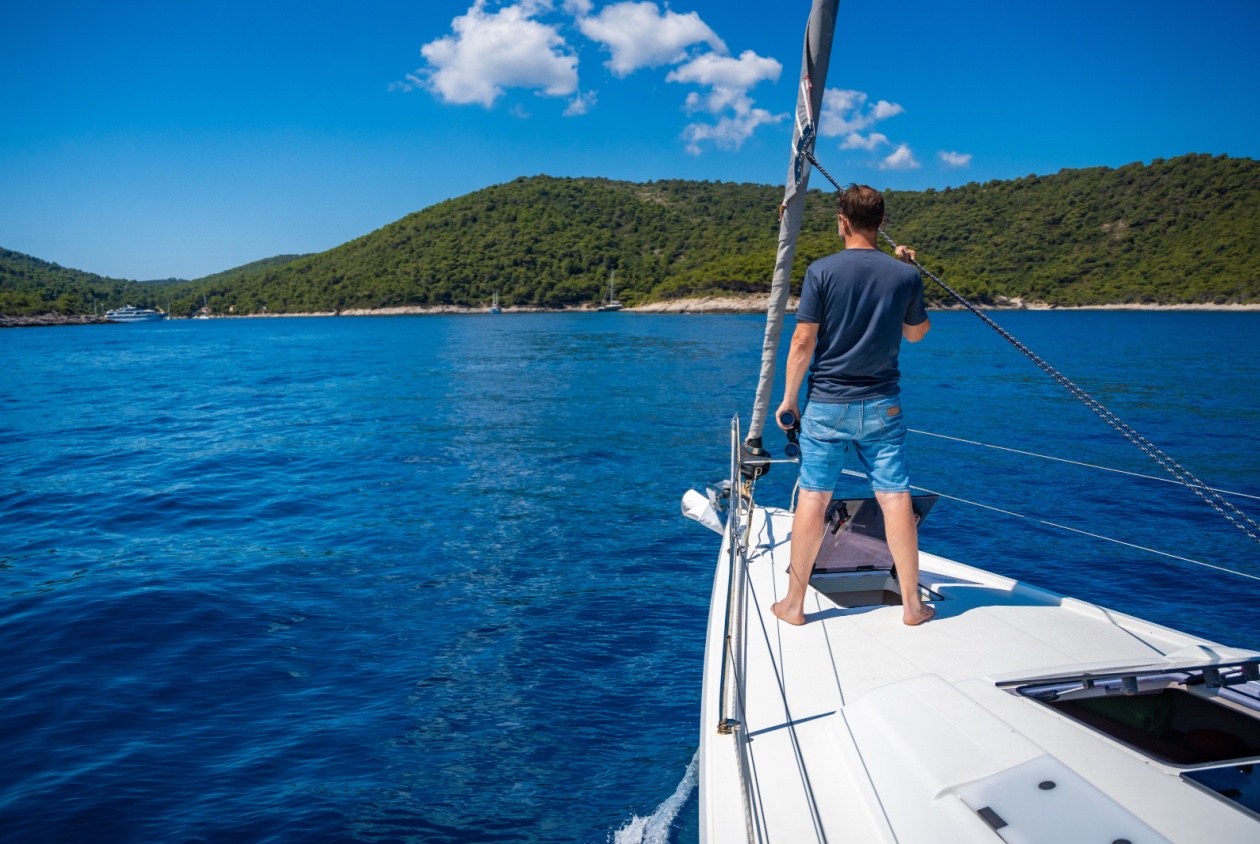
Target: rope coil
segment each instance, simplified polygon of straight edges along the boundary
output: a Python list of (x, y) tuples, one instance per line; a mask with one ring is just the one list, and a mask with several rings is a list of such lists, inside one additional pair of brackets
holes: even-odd
[[(976, 306), (913, 258), (912, 262), (919, 271), (933, 280), (951, 296), (994, 330), (1082, 403), (1216, 511), (1255, 542), (1260, 543), (1260, 524), (1248, 516), (1109, 410), (986, 315)], [(844, 189), (818, 162), (810, 149), (804, 149), (804, 155), (817, 170), (838, 190)], [(879, 234), (895, 251), (899, 245), (880, 227)]]

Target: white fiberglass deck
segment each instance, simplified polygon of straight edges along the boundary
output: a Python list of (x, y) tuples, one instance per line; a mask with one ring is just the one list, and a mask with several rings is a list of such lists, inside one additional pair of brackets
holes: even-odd
[[(1036, 701), (999, 687), (996, 682), (1078, 673), (1084, 669), (1175, 662), (1199, 664), (1251, 656), (1083, 602), (1055, 595), (967, 566), (923, 553), (921, 584), (939, 594), (936, 619), (917, 629), (902, 625), (900, 605), (842, 609), (812, 588), (806, 600), (807, 625), (794, 628), (776, 621), (769, 607), (786, 592), (791, 515), (783, 510), (753, 509), (746, 580), (737, 603), (732, 715), (743, 723), (730, 736), (716, 733), (728, 568), (719, 563), (709, 624), (701, 734), (701, 840), (707, 842), (1065, 842), (1260, 842), (1260, 821), (1222, 798), (1181, 779), (1182, 768), (1161, 763)], [(980, 811), (991, 807), (1000, 816), (998, 832)]]

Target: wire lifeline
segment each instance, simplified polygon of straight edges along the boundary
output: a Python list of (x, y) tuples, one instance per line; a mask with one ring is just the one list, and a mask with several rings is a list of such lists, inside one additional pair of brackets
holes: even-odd
[[(1109, 542), (1175, 560), (1193, 564), (1250, 579), (1260, 581), (1260, 576), (1155, 549), (1085, 530), (1023, 514), (923, 487), (912, 485), (911, 490), (930, 494), (954, 501), (1016, 518)], [(861, 478), (866, 480), (868, 476), (853, 470), (845, 469), (841, 472), (848, 476)]]
[[(906, 428), (910, 432), (926, 436), (1028, 456), (1089, 468), (1166, 483), (1175, 484), (1180, 482), (1172, 479), (1064, 458), (978, 441), (918, 429)], [(1260, 500), (1260, 496), (1221, 488), (1209, 487), (1215, 493), (1256, 500)]]
[[(929, 277), (960, 303), (983, 321), (1102, 419), (1211, 507), (1254, 541), (1260, 544), (1260, 525), (1216, 492), (1204, 482), (1152, 443), (990, 318), (977, 307), (912, 257), (912, 262), (919, 271)], [(844, 189), (817, 160), (811, 151), (807, 149), (802, 152), (813, 166), (839, 190)], [(880, 227), (879, 233), (895, 250), (899, 245)]]
[(1176, 560), (1201, 566), (1253, 580), (1260, 581), (1260, 576), (1253, 575), (1202, 561), (1177, 555), (1061, 524), (1028, 516), (1001, 508), (969, 500), (921, 487), (912, 487), (917, 490), (988, 510), (1039, 523), (1047, 526), (1069, 531), (1093, 538), (1100, 539)]

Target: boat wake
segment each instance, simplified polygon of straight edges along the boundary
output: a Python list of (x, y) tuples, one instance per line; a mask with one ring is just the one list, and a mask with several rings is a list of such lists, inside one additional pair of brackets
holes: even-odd
[(681, 780), (673, 793), (657, 807), (651, 815), (642, 818), (636, 815), (632, 816), (611, 838), (611, 844), (667, 844), (671, 827), (678, 813), (696, 787), (698, 778), (698, 751), (689, 763)]

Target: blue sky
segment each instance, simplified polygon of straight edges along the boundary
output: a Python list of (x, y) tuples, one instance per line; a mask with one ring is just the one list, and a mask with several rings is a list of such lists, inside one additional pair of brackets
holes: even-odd
[[(0, 34), (0, 246), (80, 269), (122, 278), (196, 277), (272, 255), (326, 250), (436, 202), (524, 175), (595, 176), (633, 180), (676, 178), (782, 183), (808, 1), (674, 0), (670, 3), (557, 0), (378, 2), (65, 3), (10, 4)], [(1260, 29), (1260, 2), (1243, 0), (1187, 5), (1173, 2), (876, 2), (842, 0), (819, 158), (839, 179), (912, 190), (1203, 152), (1255, 158), (1260, 151), (1260, 68), (1251, 41)]]

